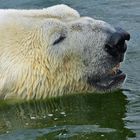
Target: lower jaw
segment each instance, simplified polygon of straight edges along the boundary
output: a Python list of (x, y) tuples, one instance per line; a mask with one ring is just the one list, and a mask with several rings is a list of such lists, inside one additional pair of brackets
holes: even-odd
[(97, 91), (102, 92), (106, 92), (119, 89), (119, 87), (120, 89), (126, 77), (126, 74), (122, 73), (117, 75), (116, 75), (112, 77), (109, 81), (110, 82), (106, 82), (106, 80), (104, 80), (101, 82), (96, 82), (94, 83), (93, 81), (92, 86), (95, 87), (96, 91), (99, 92)]

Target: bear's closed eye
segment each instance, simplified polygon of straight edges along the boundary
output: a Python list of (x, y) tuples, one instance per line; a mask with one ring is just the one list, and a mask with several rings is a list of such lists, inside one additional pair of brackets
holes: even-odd
[(65, 36), (61, 36), (56, 40), (54, 40), (56, 41), (52, 44), (55, 45), (63, 41), (66, 37)]

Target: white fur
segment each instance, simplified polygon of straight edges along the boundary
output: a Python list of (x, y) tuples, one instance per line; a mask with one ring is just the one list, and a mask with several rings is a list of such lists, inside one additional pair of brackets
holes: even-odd
[[(105, 74), (105, 73), (116, 64), (110, 62), (110, 58), (103, 48), (105, 42), (108, 36), (107, 31), (113, 32), (116, 30), (108, 24), (102, 21), (97, 20), (87, 17), (80, 17), (79, 13), (75, 10), (65, 5), (58, 5), (46, 9), (38, 10), (0, 10), (0, 93), (1, 97), (5, 99), (9, 98), (30, 99), (36, 98), (36, 99), (49, 97), (61, 95), (66, 94), (73, 92), (83, 92), (87, 91), (90, 92), (96, 89), (87, 84), (87, 76), (94, 75), (96, 76)], [(52, 44), (62, 35), (67, 37), (61, 42), (55, 45)], [(106, 66), (104, 65), (106, 62)]]

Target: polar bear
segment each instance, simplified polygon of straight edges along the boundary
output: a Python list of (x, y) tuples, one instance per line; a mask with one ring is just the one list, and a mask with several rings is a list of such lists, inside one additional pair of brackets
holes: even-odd
[(126, 49), (126, 40), (130, 39), (130, 34), (120, 28), (115, 28), (106, 22), (88, 17), (81, 17), (77, 11), (63, 4), (50, 7), (45, 9), (23, 10), (8, 9), (6, 10), (1, 9), (0, 12), (0, 99), (24, 99), (28, 100), (33, 99), (38, 99), (65, 95), (63, 94), (80, 93), (88, 93), (96, 91), (101, 92), (111, 91), (120, 87), (122, 84), (126, 76), (118, 67), (123, 60)]

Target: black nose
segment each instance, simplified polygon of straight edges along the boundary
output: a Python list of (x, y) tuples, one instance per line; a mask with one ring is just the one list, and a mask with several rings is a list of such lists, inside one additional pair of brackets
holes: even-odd
[(113, 33), (107, 41), (105, 46), (105, 50), (112, 56), (116, 59), (120, 60), (118, 61), (121, 62), (122, 62), (124, 57), (124, 53), (126, 52), (127, 46), (125, 42), (125, 40), (130, 40), (130, 34), (123, 30), (124, 29), (119, 28), (115, 29), (118, 30), (114, 33)]

